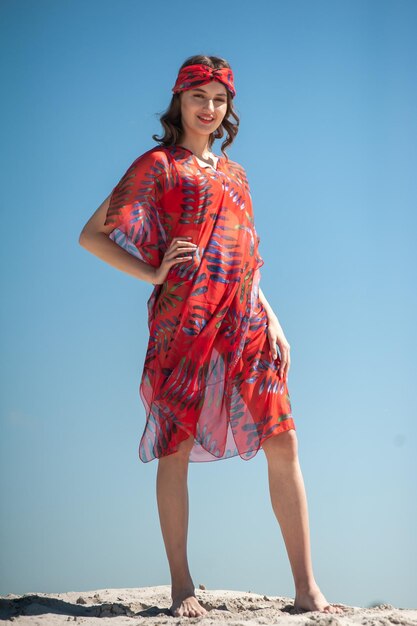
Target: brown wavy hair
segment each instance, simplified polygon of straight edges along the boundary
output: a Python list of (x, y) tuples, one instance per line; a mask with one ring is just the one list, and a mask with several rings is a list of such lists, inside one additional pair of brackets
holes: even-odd
[[(156, 134), (152, 135), (152, 139), (165, 146), (169, 146), (180, 143), (183, 130), (181, 116), (181, 111), (180, 92), (172, 95), (171, 101), (167, 109), (160, 117), (160, 121), (165, 133), (160, 137)], [(225, 149), (232, 144), (238, 132), (238, 128), (240, 120), (233, 106), (233, 99), (228, 89), (226, 89), (227, 97), (227, 108), (226, 113), (220, 126), (213, 132), (209, 135), (208, 146), (210, 150), (216, 138), (222, 138), (226, 131), (226, 138), (221, 145), (221, 150), (224, 156), (228, 159)], [(195, 55), (186, 59), (180, 68), (180, 70), (189, 65), (196, 64), (203, 64), (216, 69), (224, 67), (230, 68), (229, 64), (225, 59), (215, 56)], [(231, 122), (229, 118), (233, 118), (235, 122)]]

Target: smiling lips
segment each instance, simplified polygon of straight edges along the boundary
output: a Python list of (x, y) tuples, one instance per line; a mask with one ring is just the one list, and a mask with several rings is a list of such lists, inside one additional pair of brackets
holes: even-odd
[(202, 122), (206, 124), (210, 124), (214, 119), (215, 118), (211, 118), (205, 117), (197, 116)]

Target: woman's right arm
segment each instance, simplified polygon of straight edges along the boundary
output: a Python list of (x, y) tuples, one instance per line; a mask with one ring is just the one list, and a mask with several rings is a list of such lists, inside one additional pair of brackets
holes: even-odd
[(107, 263), (118, 269), (146, 282), (156, 284), (156, 273), (157, 269), (135, 257), (121, 247), (108, 237), (115, 227), (114, 224), (105, 225), (106, 216), (110, 201), (111, 193), (92, 215), (83, 228), (79, 237), (79, 244), (84, 248)]

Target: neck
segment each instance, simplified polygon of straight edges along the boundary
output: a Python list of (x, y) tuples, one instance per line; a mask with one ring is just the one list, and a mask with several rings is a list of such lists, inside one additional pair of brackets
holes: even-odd
[(178, 143), (188, 149), (192, 151), (195, 155), (204, 159), (211, 156), (211, 151), (209, 147), (207, 138), (203, 137), (191, 137), (183, 136)]

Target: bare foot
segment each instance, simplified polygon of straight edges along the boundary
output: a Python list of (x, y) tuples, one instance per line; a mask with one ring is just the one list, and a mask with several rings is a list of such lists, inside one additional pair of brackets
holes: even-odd
[(317, 611), (327, 613), (342, 613), (348, 609), (338, 604), (329, 604), (317, 585), (316, 585), (306, 590), (300, 590), (296, 592), (294, 603), (294, 608), (296, 609), (308, 611)]
[(208, 613), (206, 609), (200, 605), (193, 592), (188, 591), (177, 594), (172, 597), (173, 602), (169, 610), (173, 616), (199, 617)]

